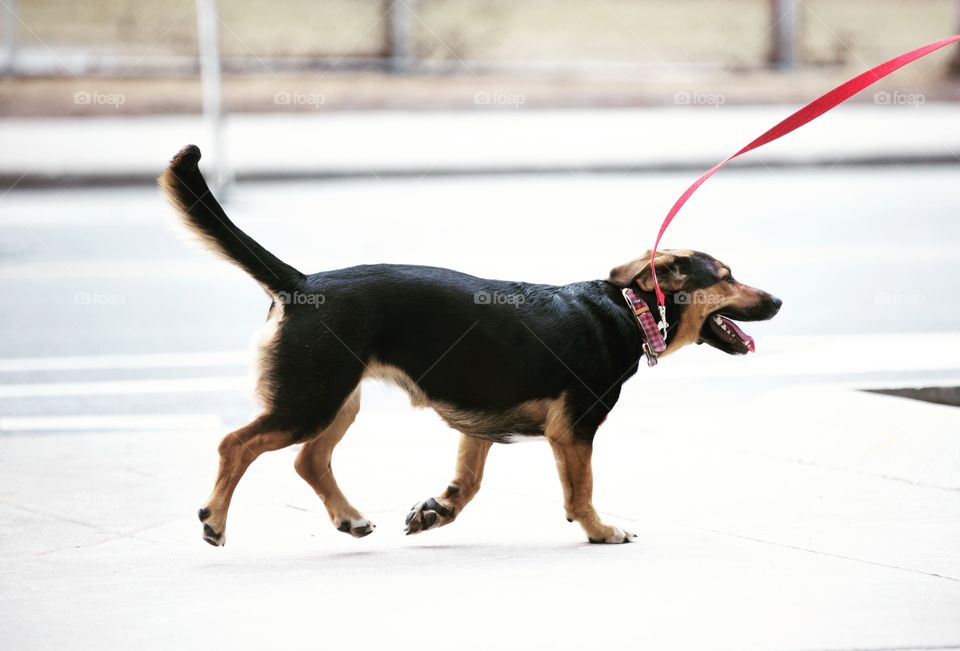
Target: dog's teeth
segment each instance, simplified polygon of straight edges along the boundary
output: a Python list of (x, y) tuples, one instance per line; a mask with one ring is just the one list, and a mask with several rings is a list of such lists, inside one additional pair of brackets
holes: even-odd
[(721, 317), (719, 316), (715, 316), (714, 318), (714, 322), (718, 325), (723, 325), (723, 321)]

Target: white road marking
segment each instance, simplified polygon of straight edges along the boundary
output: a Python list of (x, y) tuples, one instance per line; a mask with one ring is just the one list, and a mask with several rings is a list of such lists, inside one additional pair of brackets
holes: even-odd
[(221, 429), (223, 424), (219, 416), (211, 414), (182, 414), (178, 415), (162, 414), (140, 415), (83, 415), (61, 416), (0, 417), (0, 431), (32, 432), (37, 431), (82, 431), (89, 430), (102, 431), (157, 430), (161, 431), (178, 430)]
[(955, 376), (960, 373), (960, 333), (942, 333), (803, 336), (758, 336), (758, 353), (735, 359), (704, 346), (666, 359), (653, 370), (658, 381), (719, 378), (734, 379), (776, 377), (793, 379), (857, 374), (865, 376), (880, 374), (940, 373)]
[(14, 372), (78, 370), (127, 369), (156, 368), (189, 368), (249, 364), (252, 358), (250, 351), (221, 351), (190, 353), (176, 353), (45, 357), (29, 357), (0, 359), (0, 372)]
[(58, 397), (73, 396), (108, 395), (163, 394), (232, 391), (243, 391), (248, 387), (248, 379), (244, 376), (217, 376), (215, 377), (151, 380), (102, 381), (84, 382), (21, 384), (10, 384), (0, 385), (0, 398)]
[(65, 269), (71, 281), (92, 279), (173, 278), (219, 277), (232, 274), (237, 270), (221, 263), (209, 262), (194, 263), (182, 260), (163, 260), (153, 261), (146, 265), (139, 261), (133, 262), (111, 261), (107, 262), (76, 260), (64, 260), (55, 262), (30, 262), (0, 265), (0, 280), (64, 280)]
[[(853, 374), (864, 376), (856, 385), (879, 386), (888, 382), (899, 386), (921, 383), (945, 384), (960, 374), (960, 333), (926, 333), (928, 334), (789, 337), (779, 336), (761, 337), (761, 352), (735, 361), (715, 351), (700, 351), (696, 354), (679, 355), (655, 370), (657, 382), (702, 380), (719, 377), (734, 379), (773, 377), (788, 379), (821, 377), (820, 381), (831, 383), (827, 378)], [(174, 368), (248, 367), (256, 356), (250, 350), (119, 355), (15, 358), (0, 359), (0, 372), (73, 371)], [(204, 377), (0, 384), (0, 398), (19, 398), (106, 395), (173, 394), (201, 392), (247, 391), (252, 385), (249, 375), (237, 375)], [(937, 374), (927, 380), (915, 378), (908, 381), (882, 376)], [(839, 377), (833, 383), (851, 383), (851, 379)], [(896, 351), (910, 351), (899, 356)]]

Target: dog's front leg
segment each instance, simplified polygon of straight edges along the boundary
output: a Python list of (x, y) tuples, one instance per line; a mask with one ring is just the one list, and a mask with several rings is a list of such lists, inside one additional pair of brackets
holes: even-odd
[(567, 521), (576, 521), (582, 526), (591, 543), (624, 543), (636, 538), (636, 535), (602, 522), (592, 504), (593, 479), (592, 474), (592, 442), (578, 439), (570, 435), (551, 436), (548, 429), (548, 436), (556, 461), (558, 472), (563, 490)]
[(414, 505), (406, 519), (406, 531), (408, 535), (418, 533), (427, 529), (443, 526), (453, 521), (478, 492), (491, 442), (461, 433), (457, 457), (455, 475), (441, 496), (425, 500)]

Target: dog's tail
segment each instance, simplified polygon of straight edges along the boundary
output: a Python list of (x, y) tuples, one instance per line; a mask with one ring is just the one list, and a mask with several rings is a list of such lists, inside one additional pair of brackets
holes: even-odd
[(184, 224), (209, 248), (235, 264), (248, 273), (273, 295), (283, 292), (291, 293), (303, 287), (304, 275), (293, 267), (280, 260), (232, 223), (212, 194), (198, 167), (201, 151), (194, 145), (187, 145), (175, 156), (168, 167), (159, 178), (160, 187)]

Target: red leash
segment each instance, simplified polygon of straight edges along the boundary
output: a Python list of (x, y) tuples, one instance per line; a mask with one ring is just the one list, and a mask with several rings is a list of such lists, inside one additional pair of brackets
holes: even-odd
[(896, 57), (861, 74), (819, 97), (780, 122), (737, 152), (719, 163), (705, 173), (684, 192), (669, 211), (660, 228), (651, 253), (651, 271), (659, 308), (665, 306), (665, 298), (656, 277), (655, 255), (662, 236), (678, 212), (697, 189), (714, 174), (732, 160), (752, 150), (776, 140), (815, 119), (869, 86), (903, 66), (955, 42), (960, 41), (960, 34), (926, 45)]

